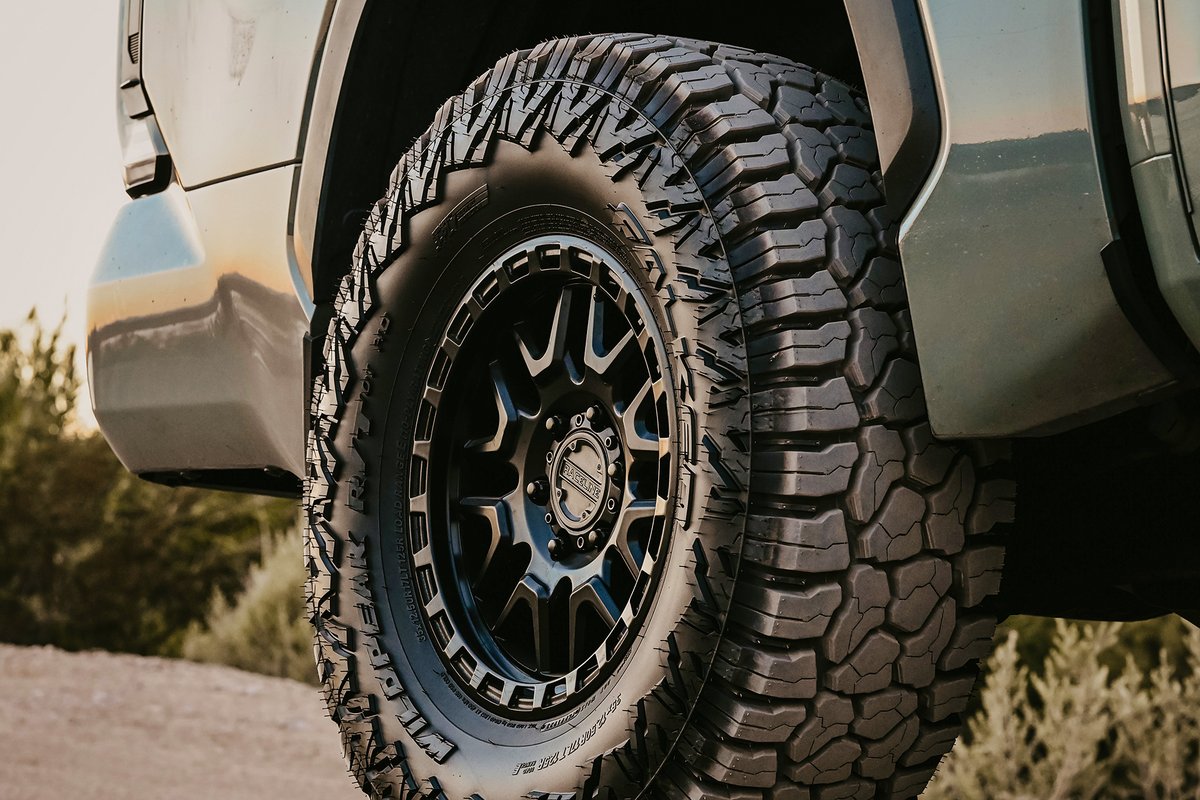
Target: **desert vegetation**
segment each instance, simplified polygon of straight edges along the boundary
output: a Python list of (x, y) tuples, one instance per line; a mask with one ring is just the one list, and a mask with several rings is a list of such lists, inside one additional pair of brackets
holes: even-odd
[[(97, 432), (80, 425), (75, 416), (79, 387), (74, 350), (32, 316), (19, 331), (0, 331), (0, 641), (184, 657), (297, 680), (313, 680), (309, 627), (303, 616), (301, 544), (293, 502), (242, 495), (155, 486), (128, 475)], [(1134, 623), (1081, 623), (1017, 617), (1002, 624), (971, 710), (968, 727), (925, 796), (937, 800), (1200, 799), (1200, 632), (1176, 617)]]

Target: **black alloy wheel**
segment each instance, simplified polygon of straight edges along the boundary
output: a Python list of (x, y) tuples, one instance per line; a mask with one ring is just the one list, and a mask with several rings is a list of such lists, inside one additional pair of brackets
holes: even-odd
[[(581, 238), (558, 236), (527, 241), (500, 257), (463, 296), (440, 343), (456, 353), (444, 382), (429, 379), (423, 399), (429, 422), (417, 431), (412, 452), (429, 461), (432, 490), (410, 496), (413, 514), (424, 516), (430, 534), (412, 554), (412, 564), (429, 579), (422, 585), (425, 613), (446, 664), (472, 699), (497, 711), (534, 713), (578, 701), (581, 692), (608, 676), (637, 627), (658, 575), (673, 476), (671, 420), (661, 368), (666, 353), (643, 294), (614, 257)], [(483, 292), (490, 296), (487, 312), (474, 311)], [(425, 498), (445, 498), (445, 503), (428, 504)]]

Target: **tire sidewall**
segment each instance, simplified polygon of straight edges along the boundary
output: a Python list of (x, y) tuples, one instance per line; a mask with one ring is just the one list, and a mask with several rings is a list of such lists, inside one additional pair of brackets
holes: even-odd
[[(644, 700), (659, 690), (671, 669), (675, 635), (696, 638), (695, 624), (680, 630), (697, 603), (697, 559), (735, 542), (741, 531), (740, 519), (710, 520), (701, 501), (714, 478), (697, 459), (696, 428), (735, 429), (749, 420), (746, 401), (710, 406), (695, 377), (695, 342), (713, 341), (715, 334), (697, 330), (702, 306), (676, 302), (688, 289), (680, 284), (687, 275), (702, 275), (732, 288), (724, 262), (672, 247), (672, 238), (652, 233), (662, 220), (649, 212), (634, 180), (613, 180), (589, 148), (572, 156), (548, 137), (532, 150), (505, 141), (497, 144), (490, 163), (448, 173), (440, 202), (407, 217), (406, 249), (377, 276), (374, 312), (354, 344), (351, 361), (354, 382), (369, 376), (370, 393), (362, 397), (358, 412), (369, 424), (366, 434), (360, 421), (341, 426), (337, 442), (343, 464), (360, 459), (366, 499), (361, 512), (337, 503), (332, 527), (360, 534), (366, 550), (365, 572), (379, 634), (373, 639), (360, 638), (355, 658), (357, 684), (380, 703), (379, 723), (384, 740), (402, 742), (412, 777), (435, 778), (447, 796), (470, 796), (503, 780), (492, 796), (572, 792), (593, 769), (593, 762), (628, 741), (633, 731), (646, 728)], [(503, 719), (469, 699), (444, 665), (422, 617), (407, 549), (407, 479), (413, 427), (426, 375), (452, 311), (486, 265), (508, 247), (533, 235), (563, 233), (563, 226), (618, 257), (641, 286), (663, 336), (667, 359), (664, 381), (691, 389), (670, 394), (675, 402), (676, 483), (673, 516), (652, 604), (622, 663), (584, 702), (560, 714), (535, 721)], [(426, 725), (405, 726), (383, 694), (377, 669), (379, 645), (403, 687), (401, 706), (417, 710)], [(361, 577), (353, 565), (342, 564), (340, 593), (361, 605)], [(652, 245), (634, 242), (614, 225), (614, 209), (635, 218)], [(484, 187), (487, 204), (464, 217), (460, 208)], [(709, 660), (683, 663), (693, 681), (702, 682)], [(427, 747), (431, 731), (454, 748), (438, 763), (445, 744)], [(647, 263), (668, 265), (668, 278), (646, 274)], [(711, 634), (724, 607), (706, 609)], [(748, 464), (729, 467), (747, 485)], [(724, 606), (729, 592), (717, 590), (716, 604)], [(743, 365), (744, 354), (732, 352), (724, 356)], [(351, 612), (346, 624), (361, 622)]]

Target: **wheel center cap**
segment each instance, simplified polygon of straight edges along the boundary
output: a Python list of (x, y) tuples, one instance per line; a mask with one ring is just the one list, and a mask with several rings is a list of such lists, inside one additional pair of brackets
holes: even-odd
[(596, 409), (576, 415), (570, 423), (569, 430), (554, 446), (548, 456), (550, 497), (548, 519), (555, 534), (569, 552), (581, 552), (593, 549), (606, 537), (617, 514), (623, 482), (620, 445), (614, 432), (600, 421)]
[(598, 434), (590, 430), (577, 430), (565, 438), (557, 449), (551, 472), (551, 482), (555, 495), (555, 515), (562, 526), (572, 531), (583, 532), (591, 528), (600, 517), (599, 512), (607, 500), (607, 493), (609, 457)]

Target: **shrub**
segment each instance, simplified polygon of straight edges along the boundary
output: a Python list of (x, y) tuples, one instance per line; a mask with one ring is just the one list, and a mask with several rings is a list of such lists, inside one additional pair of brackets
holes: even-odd
[(312, 651), (312, 631), (305, 617), (302, 587), (304, 576), (301, 541), (297, 532), (271, 539), (260, 564), (251, 568), (241, 591), (231, 604), (221, 593), (215, 593), (204, 627), (194, 622), (183, 642), (183, 657), (194, 660), (220, 663), (251, 671), (316, 683), (316, 675)]
[(989, 660), (987, 678), (981, 690), (979, 709), (968, 722), (968, 734), (958, 742), (924, 796), (936, 800), (1055, 800), (1104, 798), (1173, 800), (1200, 795), (1200, 630), (1182, 629), (1180, 657), (1163, 650), (1148, 674), (1139, 667), (1133, 653), (1126, 651), (1119, 671), (1106, 666), (1122, 651), (1121, 641), (1146, 639), (1134, 629), (1162, 624), (1084, 624), (1056, 621), (1050, 646), (1039, 674), (1021, 661), (1017, 631), (1010, 630)]
[(97, 431), (79, 429), (72, 413), (79, 386), (72, 348), (62, 346), (58, 329), (46, 332), (33, 315), (20, 331), (0, 331), (0, 640), (20, 644), (52, 644), (69, 649), (99, 648), (176, 656), (189, 623), (201, 617), (214, 590), (233, 593), (250, 565), (259, 558), (261, 538), (295, 523), (294, 502), (192, 489), (172, 489), (147, 483), (127, 473)]

